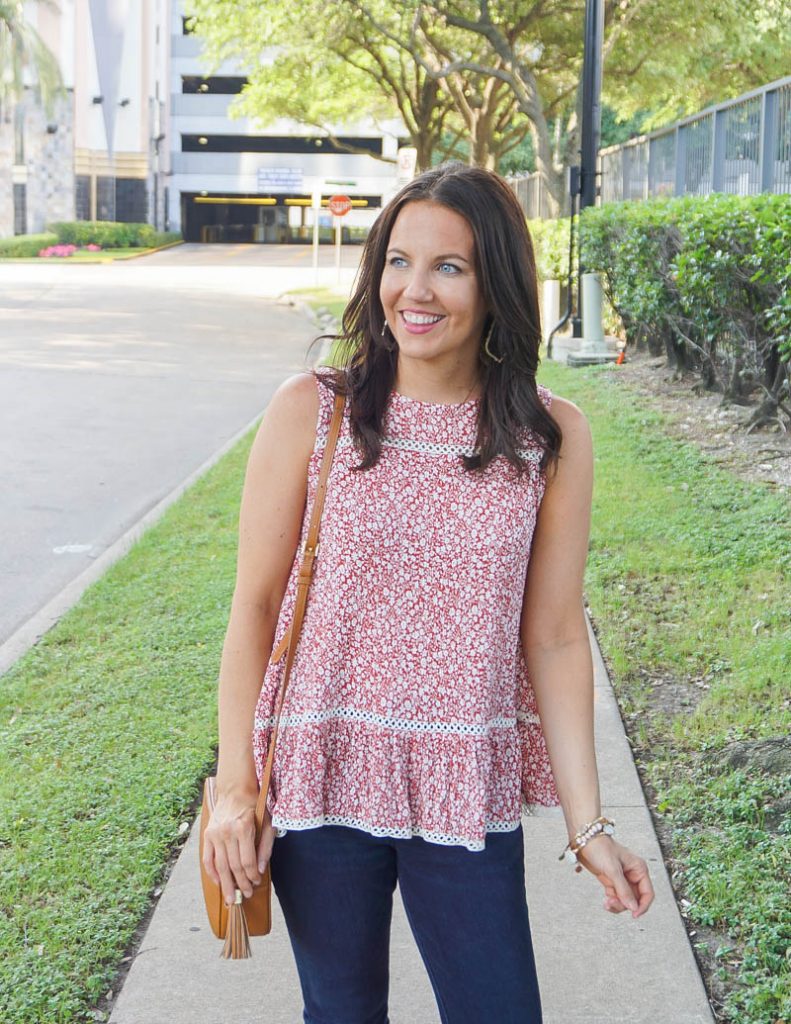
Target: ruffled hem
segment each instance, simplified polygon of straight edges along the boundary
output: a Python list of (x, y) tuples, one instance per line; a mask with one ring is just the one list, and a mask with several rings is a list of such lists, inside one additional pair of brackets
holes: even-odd
[(521, 787), (523, 799), (527, 806), (536, 807), (555, 807), (561, 805), (550, 763), (543, 730), (537, 715), (534, 720), (532, 716), (523, 718), (520, 714), (517, 724), (521, 759)]
[[(513, 719), (493, 719), (482, 736), (456, 732), (401, 730), (366, 721), (322, 716), (322, 720), (285, 725), (281, 722), (268, 805), (274, 826), (282, 830), (311, 828), (324, 824), (344, 824), (396, 838), (420, 835), (428, 841), (484, 849), (486, 832), (512, 830), (518, 826), (523, 809), (553, 804), (553, 792), (544, 777), (523, 791), (523, 737), (536, 738), (538, 724), (516, 724)], [(261, 778), (271, 728), (256, 728), (254, 744), (257, 772)], [(539, 751), (532, 751), (531, 761), (540, 765)]]
[[(456, 845), (464, 847), (472, 852), (478, 852), (485, 849), (485, 839), (468, 839), (462, 836), (443, 833), (413, 825), (409, 827), (399, 828), (388, 826), (378, 826), (361, 818), (335, 814), (325, 814), (309, 819), (298, 820), (284, 819), (276, 810), (271, 821), (277, 832), (277, 838), (285, 835), (290, 831), (303, 831), (326, 825), (336, 825), (360, 829), (375, 837), (400, 839), (417, 837), (438, 845)], [(515, 821), (493, 822), (487, 823), (486, 833), (498, 833), (514, 831), (520, 826), (521, 818)]]
[[(485, 849), (485, 840), (475, 841), (468, 841), (459, 836), (453, 836), (425, 829), (415, 825), (407, 829), (394, 829), (388, 826), (377, 826), (366, 820), (341, 815), (325, 814), (315, 818), (297, 821), (283, 818), (276, 810), (272, 819), (278, 839), (291, 831), (302, 831), (326, 825), (336, 825), (350, 827), (362, 830), (375, 837), (398, 838), (420, 837), (426, 841), (440, 845), (460, 845), (475, 853)], [(563, 814), (561, 805), (544, 805), (522, 801), (522, 815), (532, 817), (545, 817), (562, 820)], [(521, 817), (519, 821), (486, 822), (486, 834), (507, 832), (516, 830), (521, 822)]]

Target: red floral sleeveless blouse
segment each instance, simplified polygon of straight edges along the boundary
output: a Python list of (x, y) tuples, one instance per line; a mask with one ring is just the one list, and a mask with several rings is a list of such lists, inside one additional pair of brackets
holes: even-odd
[[(484, 849), (486, 833), (515, 830), (524, 813), (559, 812), (559, 802), (519, 634), (525, 580), (536, 517), (547, 481), (539, 466), (542, 450), (529, 430), (520, 453), (530, 467), (521, 478), (504, 457), (495, 458), (482, 475), (466, 471), (459, 456), (475, 451), (478, 400), (451, 405), (422, 402), (392, 391), (385, 418), (382, 456), (371, 470), (351, 472), (360, 460), (346, 414), (330, 474), (316, 561), (301, 636), (281, 717), (268, 804), (278, 834), (332, 824), (359, 828), (371, 834)], [(333, 393), (316, 373), (320, 404), (316, 443), (309, 465), (307, 510), (274, 637), (276, 647), (291, 624), (298, 568), (332, 412)], [(253, 739), (257, 773), (261, 780), (285, 658), (267, 667), (257, 706)], [(539, 398), (550, 408), (552, 392), (538, 384)]]

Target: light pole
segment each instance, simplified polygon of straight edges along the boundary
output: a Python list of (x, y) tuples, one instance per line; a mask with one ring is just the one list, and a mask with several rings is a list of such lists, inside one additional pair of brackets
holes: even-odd
[[(603, 0), (587, 0), (585, 13), (580, 165), (578, 181), (579, 211), (595, 205), (597, 192), (597, 168), (601, 123), (602, 51), (604, 20)], [(601, 280), (598, 274), (587, 272), (580, 255), (578, 259), (577, 290), (577, 313), (572, 319), (572, 336), (581, 340), (580, 350), (567, 354), (568, 365), (580, 365), (610, 361), (616, 359), (616, 353), (609, 350), (604, 337), (601, 320), (602, 298)], [(574, 214), (574, 204), (572, 199), (572, 218)]]
[[(600, 99), (602, 74), (601, 65), (603, 26), (603, 0), (586, 0), (584, 39), (584, 58), (581, 88), (581, 141), (579, 175), (572, 175), (572, 181), (576, 181), (579, 198), (579, 212), (588, 207), (595, 205), (597, 179), (596, 174), (597, 157), (600, 139), (601, 107)], [(572, 319), (572, 333), (575, 338), (583, 338), (581, 311), (583, 268), (581, 258), (578, 262), (577, 292), (578, 299), (576, 313)]]
[(581, 158), (580, 209), (595, 205), (598, 149), (600, 144), (603, 23), (603, 0), (587, 0), (585, 17), (584, 58), (582, 88)]

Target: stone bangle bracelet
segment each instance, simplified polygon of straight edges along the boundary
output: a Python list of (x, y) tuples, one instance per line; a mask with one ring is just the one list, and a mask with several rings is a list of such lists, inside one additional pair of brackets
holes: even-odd
[(575, 835), (574, 840), (568, 843), (557, 860), (564, 860), (575, 865), (575, 870), (578, 874), (583, 868), (578, 862), (577, 851), (583, 847), (593, 838), (600, 834), (612, 835), (614, 831), (615, 821), (602, 816), (587, 825)]

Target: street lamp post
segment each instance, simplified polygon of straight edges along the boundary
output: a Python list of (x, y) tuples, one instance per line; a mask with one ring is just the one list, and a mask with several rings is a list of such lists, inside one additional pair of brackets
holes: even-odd
[[(587, 0), (585, 15), (580, 165), (578, 191), (580, 212), (596, 203), (598, 176), (597, 168), (601, 120), (602, 50), (604, 21), (603, 0)], [(567, 360), (570, 365), (605, 362), (616, 358), (616, 354), (608, 349), (603, 333), (601, 321), (602, 292), (600, 277), (595, 273), (587, 273), (580, 255), (578, 259), (577, 290), (577, 313), (572, 319), (572, 336), (581, 340), (580, 350), (567, 354)]]
[(601, 117), (602, 55), (603, 29), (603, 0), (586, 0), (583, 77), (582, 86), (581, 161), (580, 210), (595, 205), (597, 182), (597, 158), (600, 141)]

